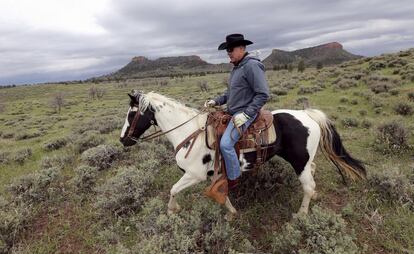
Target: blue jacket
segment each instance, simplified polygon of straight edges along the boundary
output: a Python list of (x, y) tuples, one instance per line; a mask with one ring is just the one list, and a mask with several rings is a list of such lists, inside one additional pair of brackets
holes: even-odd
[(235, 65), (231, 72), (229, 80), (229, 86), (223, 95), (214, 99), (217, 105), (227, 104), (227, 109), (230, 114), (234, 115), (235, 113), (242, 112), (246, 113), (249, 117), (254, 117), (259, 111), (269, 98), (269, 90), (265, 75), (265, 70), (264, 66), (259, 59), (246, 55), (236, 67)]

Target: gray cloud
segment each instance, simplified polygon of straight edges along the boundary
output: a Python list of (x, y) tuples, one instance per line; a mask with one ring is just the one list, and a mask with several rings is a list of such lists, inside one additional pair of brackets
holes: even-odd
[(165, 0), (153, 1), (111, 0), (105, 11), (95, 15), (96, 22), (105, 32), (91, 35), (43, 29), (35, 29), (28, 25), (14, 24), (0, 25), (1, 36), (0, 41), (0, 83), (38, 82), (62, 79), (79, 79), (114, 71), (129, 61), (133, 56), (142, 55), (152, 58), (168, 56), (197, 54), (209, 62), (227, 62), (225, 52), (218, 52), (217, 47), (224, 39), (226, 34), (237, 32), (244, 33), (247, 38), (255, 42), (250, 48), (254, 50), (259, 49), (263, 52), (262, 58), (274, 48), (289, 50), (312, 46), (333, 41), (341, 42), (346, 49), (355, 54), (370, 56), (414, 47), (414, 36), (411, 30), (414, 25), (414, 2), (407, 0), (395, 2), (382, 0), (352, 1), (333, 1), (329, 0), (303, 1), (243, 1), (239, 0), (217, 1), (169, 1)]

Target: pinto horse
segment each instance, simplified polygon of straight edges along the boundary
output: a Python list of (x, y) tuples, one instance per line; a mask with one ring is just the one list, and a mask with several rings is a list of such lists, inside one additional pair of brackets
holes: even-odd
[[(205, 180), (214, 173), (214, 151), (207, 147), (204, 130), (207, 118), (207, 113), (190, 108), (174, 100), (153, 92), (146, 94), (136, 92), (130, 96), (130, 105), (119, 141), (125, 146), (131, 146), (137, 143), (144, 132), (153, 125), (158, 127), (176, 149), (179, 144), (181, 148), (176, 152), (175, 158), (179, 168), (183, 170), (184, 174), (178, 182), (174, 184), (170, 192), (170, 199), (168, 205), (168, 213), (178, 212), (180, 208), (176, 200), (176, 195), (182, 190)], [(307, 214), (310, 201), (316, 194), (315, 189), (316, 185), (313, 178), (316, 166), (313, 160), (319, 145), (322, 150), (338, 169), (342, 176), (346, 175), (352, 179), (366, 178), (366, 171), (361, 161), (355, 159), (346, 151), (334, 126), (324, 113), (316, 109), (294, 110), (288, 110), (283, 109), (272, 111), (277, 138), (274, 144), (268, 146), (265, 161), (276, 155), (283, 158), (291, 164), (299, 178), (305, 193), (298, 213)], [(255, 151), (240, 155), (242, 171), (251, 170), (256, 159)], [(232, 215), (238, 213), (227, 196), (225, 206)], [(200, 134), (194, 139), (188, 140), (189, 135), (199, 130)], [(186, 144), (181, 146), (184, 139)]]

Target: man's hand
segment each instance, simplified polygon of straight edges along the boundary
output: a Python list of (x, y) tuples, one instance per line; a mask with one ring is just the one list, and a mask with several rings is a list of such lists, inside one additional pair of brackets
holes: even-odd
[(213, 100), (207, 100), (206, 102), (205, 100), (204, 107), (208, 108), (209, 107), (214, 107), (216, 104), (217, 103)]
[(236, 127), (240, 127), (241, 126), (248, 121), (250, 117), (246, 114), (243, 112), (244, 113), (240, 113), (234, 116), (234, 123)]

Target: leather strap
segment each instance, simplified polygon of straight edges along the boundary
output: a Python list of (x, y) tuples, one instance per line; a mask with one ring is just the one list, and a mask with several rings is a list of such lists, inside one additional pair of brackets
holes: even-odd
[(189, 154), (192, 149), (195, 142), (200, 133), (202, 133), (204, 130), (204, 128), (200, 128), (202, 129), (199, 129), (194, 132), (180, 143), (181, 144), (178, 144), (175, 150), (175, 156), (182, 148), (182, 147), (190, 141), (193, 140), (184, 158), (187, 158)]

